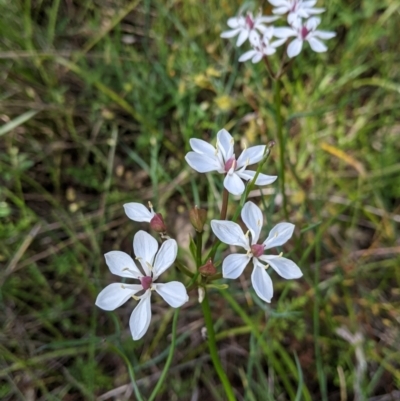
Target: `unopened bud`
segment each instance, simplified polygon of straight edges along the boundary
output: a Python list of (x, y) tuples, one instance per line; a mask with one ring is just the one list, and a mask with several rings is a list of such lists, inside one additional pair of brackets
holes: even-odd
[(211, 276), (217, 273), (216, 268), (213, 263), (211, 258), (210, 258), (205, 265), (201, 266), (199, 269), (200, 274), (207, 277), (207, 276)]
[(167, 229), (162, 216), (160, 213), (155, 213), (155, 214), (151, 220), (150, 223), (150, 227), (155, 231), (161, 233), (166, 232)]
[(207, 218), (207, 212), (205, 209), (201, 209), (196, 205), (195, 207), (190, 210), (189, 214), (191, 223), (196, 230), (196, 231), (201, 232), (203, 231), (203, 228)]

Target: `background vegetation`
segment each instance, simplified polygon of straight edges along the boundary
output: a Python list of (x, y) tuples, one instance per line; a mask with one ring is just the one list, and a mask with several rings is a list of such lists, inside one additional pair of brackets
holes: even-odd
[[(217, 214), (221, 190), (220, 177), (195, 174), (184, 161), (190, 136), (212, 140), (223, 126), (244, 143), (257, 144), (275, 140), (272, 84), (263, 65), (238, 64), (237, 57), (243, 50), (218, 37), (241, 5), (240, 1), (156, 0), (0, 0), (0, 122), (0, 264), (0, 399), (5, 400), (133, 400), (130, 374), (134, 374), (141, 392), (148, 397), (158, 378), (168, 353), (173, 311), (157, 298), (149, 331), (142, 341), (133, 342), (127, 325), (133, 302), (112, 313), (97, 309), (93, 304), (99, 290), (114, 280), (104, 262), (103, 253), (115, 249), (131, 252), (133, 233), (144, 226), (126, 219), (122, 203), (151, 201), (164, 216), (181, 247), (180, 256), (185, 259), (190, 231), (187, 210), (195, 203), (207, 208), (210, 218)], [(297, 58), (283, 84), (287, 168), (286, 174), (290, 221), (297, 225), (295, 236), (285, 249), (304, 271), (302, 280), (286, 281), (273, 274), (275, 293), (272, 304), (264, 304), (252, 293), (248, 274), (241, 280), (229, 282), (230, 291), (213, 291), (211, 296), (221, 357), (240, 400), (391, 400), (400, 398), (400, 244), (397, 238), (400, 219), (400, 123), (400, 45), (399, 38), (400, 2), (395, 0), (326, 0), (322, 29), (337, 31), (337, 37), (328, 42), (329, 52), (320, 56), (307, 49)], [(157, 400), (224, 400), (223, 392), (211, 365), (201, 330), (204, 325), (195, 291), (179, 315), (177, 349), (169, 375)], [(278, 183), (251, 194), (264, 209), (270, 226), (283, 219)], [(278, 149), (274, 149), (266, 173), (277, 172)], [(259, 3), (268, 12), (268, 2)]]

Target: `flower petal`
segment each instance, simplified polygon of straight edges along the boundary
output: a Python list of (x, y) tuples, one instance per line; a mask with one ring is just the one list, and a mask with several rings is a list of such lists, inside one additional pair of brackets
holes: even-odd
[(185, 286), (181, 282), (173, 281), (168, 283), (162, 284), (158, 283), (154, 285), (155, 291), (172, 307), (176, 308), (181, 306), (189, 300)]
[(289, 11), (287, 6), (283, 6), (281, 7), (275, 8), (272, 10), (273, 14), (276, 14), (281, 15), (285, 14)]
[(143, 289), (140, 284), (133, 284), (113, 283), (104, 288), (98, 295), (95, 304), (99, 307), (104, 310), (110, 311), (114, 310), (126, 302), (130, 297)]
[[(259, 174), (255, 183), (257, 185), (268, 185), (274, 182), (277, 178), (277, 176), (270, 176), (260, 173)], [(253, 179), (256, 173), (255, 171), (251, 170), (245, 170), (243, 171), (237, 171), (236, 173), (243, 179), (247, 181)]]
[(267, 239), (262, 243), (265, 245), (265, 249), (269, 249), (273, 247), (281, 246), (285, 243), (292, 237), (295, 226), (293, 224), (284, 222), (278, 224), (274, 227), (272, 229), (269, 234)]
[(231, 245), (235, 245), (240, 246), (249, 251), (249, 240), (244, 234), (240, 226), (236, 223), (230, 221), (220, 220), (212, 220), (211, 223), (212, 230), (217, 237), (224, 243)]
[(233, 172), (232, 174), (227, 174), (224, 180), (224, 186), (228, 191), (230, 193), (234, 195), (240, 195), (244, 192), (245, 186), (243, 182), (237, 173)]
[(249, 35), (249, 31), (244, 29), (240, 31), (240, 33), (237, 40), (236, 45), (238, 47), (239, 47), (248, 39)]
[(195, 138), (191, 138), (189, 142), (192, 149), (197, 153), (204, 154), (211, 158), (214, 158), (216, 151), (216, 149), (212, 145), (205, 141), (200, 139)]
[(231, 38), (237, 35), (241, 30), (239, 27), (238, 29), (236, 29), (225, 31), (220, 34), (220, 37), (225, 38)]
[(155, 280), (172, 265), (176, 258), (178, 249), (177, 242), (173, 239), (167, 239), (161, 246), (159, 251), (156, 256), (154, 264), (153, 275), (153, 280)]
[(154, 212), (149, 211), (143, 204), (134, 202), (130, 202), (132, 203), (127, 203), (123, 205), (125, 212), (129, 219), (139, 222), (150, 222), (154, 215)]
[(131, 257), (127, 253), (120, 251), (110, 251), (104, 255), (107, 264), (111, 272), (112, 273), (121, 277), (138, 278), (144, 276), (140, 271)]
[(259, 207), (252, 202), (248, 200), (245, 204), (241, 212), (241, 217), (243, 221), (247, 227), (250, 231), (252, 236), (252, 242), (251, 240), (252, 245), (257, 243), (262, 228), (263, 222), (263, 216), (261, 211)]
[(273, 286), (272, 281), (269, 275), (262, 264), (255, 262), (253, 271), (251, 277), (252, 284), (254, 289), (256, 293), (260, 298), (266, 302), (270, 303), (273, 296)]
[(336, 34), (335, 32), (325, 31), (321, 31), (317, 30), (313, 32), (313, 36), (317, 37), (321, 39), (327, 40), (332, 38), (336, 36)]
[(244, 18), (240, 16), (238, 17), (232, 17), (228, 19), (227, 24), (229, 27), (234, 29), (239, 27), (241, 26), (241, 22), (244, 22)]
[(275, 255), (263, 255), (259, 258), (267, 263), (282, 277), (286, 279), (296, 279), (302, 277), (303, 275), (299, 267), (292, 260), (282, 257)]
[(150, 324), (151, 318), (151, 290), (147, 290), (140, 300), (138, 304), (131, 314), (129, 322), (131, 332), (133, 340), (140, 340), (147, 331)]
[(287, 27), (279, 27), (275, 28), (274, 26), (274, 36), (278, 38), (282, 38), (286, 39), (289, 37), (293, 36), (297, 36), (297, 34), (295, 30), (291, 28)]
[(250, 147), (243, 151), (237, 160), (237, 168), (241, 168), (245, 165), (251, 165), (257, 163), (263, 158), (265, 149), (265, 145), (260, 145), (256, 146)]
[(233, 138), (230, 133), (226, 130), (225, 129), (221, 129), (217, 134), (217, 138), (218, 150), (220, 150), (224, 158), (225, 162), (233, 156), (233, 148), (234, 142)]
[(149, 266), (153, 266), (154, 257), (158, 249), (158, 243), (151, 235), (144, 231), (142, 229), (136, 233), (134, 237), (133, 244), (134, 252), (136, 257), (140, 262), (147, 276), (150, 276), (151, 274)]
[(222, 266), (222, 273), (224, 278), (232, 279), (236, 279), (240, 276), (247, 265), (251, 258), (251, 257), (246, 254), (229, 254), (224, 260)]
[(205, 173), (214, 171), (218, 171), (220, 168), (220, 164), (218, 161), (217, 157), (212, 158), (206, 155), (193, 152), (188, 152), (185, 157), (186, 162), (195, 170), (200, 173)]
[(253, 49), (254, 50), (250, 50), (241, 55), (239, 59), (238, 60), (239, 62), (243, 62), (247, 61), (252, 58), (257, 54), (257, 51)]
[(260, 62), (264, 56), (264, 53), (258, 52), (254, 55), (254, 56), (251, 61), (252, 61), (253, 64)]
[(312, 50), (319, 53), (328, 51), (327, 50), (327, 46), (319, 40), (315, 38), (311, 37), (308, 40), (309, 43)]
[(290, 43), (287, 49), (287, 53), (290, 58), (292, 58), (296, 56), (300, 53), (302, 49), (303, 41), (299, 39), (296, 38)]

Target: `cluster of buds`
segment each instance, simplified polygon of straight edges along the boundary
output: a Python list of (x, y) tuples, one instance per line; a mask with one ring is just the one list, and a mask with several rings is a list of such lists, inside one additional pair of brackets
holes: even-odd
[[(332, 32), (316, 30), (322, 20), (314, 15), (324, 13), (324, 8), (315, 8), (316, 0), (268, 0), (274, 7), (272, 11), (273, 15), (269, 16), (265, 16), (259, 13), (255, 16), (250, 12), (229, 19), (227, 23), (231, 29), (222, 33), (220, 37), (227, 38), (238, 36), (236, 44), (238, 47), (248, 40), (252, 49), (243, 54), (238, 60), (243, 62), (251, 59), (254, 64), (266, 57), (275, 53), (278, 47), (287, 44), (287, 55), (291, 58), (295, 57), (301, 52), (304, 42), (308, 42), (312, 50), (316, 52), (323, 52), (327, 51), (327, 46), (321, 41), (333, 38), (336, 34)], [(278, 20), (285, 16), (288, 25), (277, 27), (269, 24)]]

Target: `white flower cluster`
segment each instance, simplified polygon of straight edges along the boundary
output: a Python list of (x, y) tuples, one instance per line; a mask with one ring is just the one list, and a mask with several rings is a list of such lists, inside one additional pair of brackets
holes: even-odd
[[(279, 255), (264, 255), (265, 250), (282, 245), (293, 235), (294, 225), (290, 223), (279, 223), (271, 230), (267, 239), (263, 243), (258, 244), (259, 237), (264, 223), (264, 219), (260, 208), (249, 200), (244, 205), (240, 215), (248, 230), (246, 235), (236, 222), (224, 220), (211, 220), (212, 231), (221, 242), (233, 246), (239, 246), (245, 248), (246, 254), (233, 253), (227, 256), (222, 263), (222, 278), (235, 279), (240, 276), (249, 262), (253, 262), (253, 271), (251, 277), (253, 287), (257, 295), (266, 302), (271, 302), (273, 291), (272, 281), (266, 270), (270, 266), (282, 277), (286, 279), (296, 279), (302, 276), (301, 270), (294, 262)], [(245, 189), (245, 185), (242, 180), (249, 181), (255, 178), (255, 171), (246, 169), (248, 165), (252, 165), (261, 161), (265, 153), (265, 144), (246, 148), (237, 159), (234, 152), (234, 139), (227, 130), (221, 129), (217, 135), (217, 142), (215, 147), (205, 141), (193, 138), (189, 141), (192, 149), (185, 157), (188, 164), (199, 173), (216, 172), (225, 175), (224, 186), (227, 191), (234, 195), (242, 195)], [(260, 173), (255, 181), (255, 185), (265, 185), (273, 183), (278, 176), (270, 176)]]
[[(259, 62), (266, 56), (272, 55), (276, 52), (276, 48), (290, 41), (287, 47), (287, 55), (291, 58), (295, 57), (301, 52), (304, 42), (308, 42), (312, 50), (316, 52), (323, 52), (327, 51), (327, 46), (321, 41), (333, 38), (336, 34), (332, 32), (316, 30), (321, 21), (315, 14), (320, 14), (325, 11), (323, 8), (315, 8), (316, 0), (268, 0), (274, 7), (272, 11), (275, 16), (264, 16), (260, 13), (254, 17), (251, 12), (247, 12), (245, 16), (241, 15), (237, 17), (230, 18), (227, 23), (231, 29), (222, 33), (220, 37), (227, 38), (238, 36), (236, 44), (239, 47), (248, 39), (252, 49), (244, 53), (239, 59), (240, 63), (251, 59), (253, 63)], [(277, 20), (282, 16), (286, 16), (288, 26), (282, 27), (276, 27), (268, 24)]]

